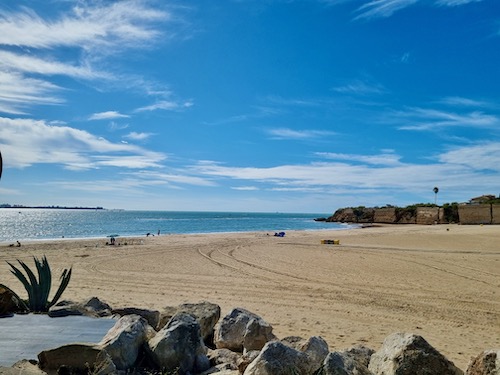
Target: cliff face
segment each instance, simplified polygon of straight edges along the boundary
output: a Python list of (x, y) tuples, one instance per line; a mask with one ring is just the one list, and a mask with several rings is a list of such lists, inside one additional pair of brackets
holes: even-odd
[(327, 221), (332, 222), (367, 223), (407, 224), (425, 224), (444, 223), (444, 208), (432, 207), (401, 208), (393, 207), (385, 207), (383, 208), (343, 208), (336, 211), (331, 217), (327, 218)]
[[(439, 207), (413, 207), (403, 208), (394, 207), (374, 208), (345, 208), (339, 209), (330, 217), (325, 220), (329, 222), (370, 223), (405, 224), (443, 224), (457, 221), (457, 215), (453, 215), (447, 212), (447, 208)], [(458, 206), (458, 223), (465, 224), (500, 224), (500, 205), (490, 204), (476, 204), (472, 205), (462, 205)]]

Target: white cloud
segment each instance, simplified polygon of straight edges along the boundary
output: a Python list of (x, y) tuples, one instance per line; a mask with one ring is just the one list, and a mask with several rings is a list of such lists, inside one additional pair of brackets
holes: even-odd
[(382, 94), (386, 91), (382, 85), (378, 84), (373, 84), (364, 82), (360, 80), (356, 80), (346, 85), (333, 88), (333, 90), (337, 92), (342, 93), (361, 95), (378, 94)]
[(131, 168), (161, 167), (160, 163), (167, 157), (163, 153), (149, 151), (136, 146), (119, 143), (113, 143), (90, 133), (67, 126), (53, 125), (47, 122), (24, 119), (9, 119), (0, 117), (0, 143), (5, 165), (14, 168), (25, 168), (37, 163), (52, 164), (59, 164), (65, 168), (74, 170), (99, 168), (105, 166), (110, 166)]
[(349, 154), (335, 153), (319, 152), (315, 154), (326, 159), (337, 160), (344, 160), (352, 162), (359, 162), (372, 165), (381, 165), (392, 166), (403, 165), (400, 161), (400, 156), (390, 152), (383, 153), (378, 155), (367, 155)]
[(490, 106), (490, 104), (486, 102), (472, 99), (454, 96), (452, 97), (445, 97), (438, 102), (452, 106), (474, 107), (486, 107)]
[(47, 81), (34, 78), (29, 78), (15, 72), (4, 72), (0, 70), (0, 111), (5, 113), (14, 114), (25, 114), (27, 107), (34, 105), (61, 105), (65, 100), (52, 95), (53, 92), (62, 90), (59, 87)]
[[(363, 4), (357, 9), (358, 15), (355, 19), (367, 19), (385, 17), (389, 17), (398, 11), (420, 2), (425, 2), (422, 0), (372, 0)], [(471, 3), (480, 2), (484, 0), (435, 0), (435, 4), (439, 6), (450, 6), (448, 7), (464, 5)], [(335, 5), (335, 4), (344, 2), (345, 1), (325, 0), (320, 0), (324, 2)]]
[(175, 111), (189, 108), (194, 105), (192, 101), (187, 101), (183, 102), (164, 100), (162, 100), (150, 105), (142, 107), (136, 109), (135, 112), (140, 112), (149, 111), (162, 110)]
[(139, 140), (139, 141), (148, 139), (149, 138), (155, 134), (151, 133), (142, 133), (132, 132), (124, 136), (124, 138), (135, 140)]
[(436, 3), (437, 5), (452, 6), (456, 6), (468, 4), (471, 3), (484, 1), (482, 0), (437, 0)]
[(105, 120), (121, 118), (128, 118), (131, 116), (123, 114), (122, 114), (116, 111), (107, 111), (105, 112), (95, 113), (90, 116), (88, 120)]
[[(62, 88), (50, 82), (51, 77), (57, 75), (96, 82), (104, 80), (122, 83), (127, 80), (96, 68), (96, 64), (113, 54), (132, 49), (142, 49), (154, 46), (158, 40), (165, 41), (170, 37), (165, 30), (160, 32), (159, 25), (175, 21), (171, 13), (148, 4), (148, 1), (130, 0), (117, 2), (79, 2), (74, 6), (51, 17), (44, 18), (27, 7), (0, 9), (0, 111), (12, 114), (26, 114), (32, 105), (62, 104), (64, 100), (57, 96), (63, 93)], [(64, 49), (65, 60), (60, 59)], [(63, 5), (72, 5), (70, 1)]]
[(239, 187), (232, 187), (231, 189), (235, 190), (244, 191), (255, 191), (259, 190), (259, 188), (255, 186), (241, 186)]
[(24, 8), (17, 12), (3, 11), (0, 17), (0, 44), (3, 45), (39, 48), (70, 47), (80, 46), (86, 50), (92, 50), (96, 48), (109, 47), (118, 48), (143, 47), (145, 43), (151, 43), (161, 35), (152, 27), (153, 23), (167, 21), (171, 16), (167, 12), (148, 7), (144, 1), (126, 0), (95, 6), (81, 2), (69, 13), (60, 15), (58, 19), (50, 20), (44, 19), (28, 8)]
[(268, 129), (264, 130), (274, 139), (283, 140), (301, 140), (317, 138), (334, 135), (335, 133), (330, 131), (314, 130), (306, 129), (308, 130), (297, 130), (286, 128), (275, 128), (273, 129)]
[(16, 71), (20, 73), (28, 73), (44, 75), (65, 75), (73, 78), (94, 79), (108, 79), (112, 76), (106, 73), (94, 71), (89, 65), (76, 66), (52, 60), (49, 58), (43, 59), (28, 55), (26, 55), (4, 51), (0, 51), (0, 68), (4, 71)]
[(458, 148), (449, 151), (439, 156), (440, 162), (445, 163), (461, 165), (479, 171), (488, 170), (497, 172), (500, 172), (500, 142), (485, 142), (477, 144)]
[[(439, 155), (432, 161), (426, 164), (402, 163), (397, 161), (384, 163), (368, 158), (363, 158), (358, 155), (338, 155), (346, 161), (336, 162), (327, 162), (293, 165), (284, 165), (267, 168), (246, 167), (242, 168), (227, 166), (213, 162), (202, 162), (190, 168), (193, 172), (214, 178), (231, 179), (242, 181), (252, 181), (255, 185), (249, 185), (275, 190), (298, 191), (320, 191), (328, 193), (336, 189), (357, 189), (374, 192), (381, 191), (396, 193), (407, 192), (426, 192), (434, 186), (438, 185), (448, 191), (459, 191), (468, 194), (472, 191), (476, 191), (478, 186), (486, 190), (496, 189), (500, 183), (500, 173), (484, 173), (485, 169), (497, 168), (500, 163), (500, 143), (492, 143), (486, 147), (482, 146), (461, 148)], [(482, 147), (483, 151), (478, 152), (474, 162), (466, 162), (468, 156)], [(465, 156), (460, 157), (462, 151)], [(485, 158), (490, 158), (485, 163)]]
[(397, 11), (405, 8), (418, 2), (420, 0), (373, 0), (359, 7), (356, 11), (360, 14), (355, 19), (369, 18), (386, 17), (390, 16)]
[(399, 127), (400, 130), (426, 131), (449, 127), (466, 127), (488, 129), (496, 129), (500, 124), (500, 120), (499, 116), (486, 114), (480, 111), (475, 111), (464, 114), (433, 109), (415, 108), (405, 112), (397, 112), (396, 117), (402, 122), (408, 123)]

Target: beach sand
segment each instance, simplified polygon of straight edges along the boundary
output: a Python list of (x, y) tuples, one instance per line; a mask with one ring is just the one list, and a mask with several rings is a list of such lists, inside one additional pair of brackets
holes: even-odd
[[(115, 307), (133, 306), (160, 310), (166, 306), (207, 301), (221, 305), (223, 316), (235, 307), (241, 307), (259, 315), (273, 326), (275, 334), (280, 338), (292, 335), (304, 337), (319, 335), (327, 341), (332, 352), (359, 344), (378, 350), (386, 336), (395, 332), (412, 332), (420, 335), (464, 371), (469, 359), (486, 349), (500, 348), (500, 226), (471, 226), (449, 225), (424, 226), (410, 225), (384, 225), (360, 229), (336, 231), (293, 231), (280, 238), (264, 233), (244, 233), (189, 235), (167, 235), (137, 238), (117, 238), (117, 246), (105, 246), (107, 239), (91, 240), (66, 240), (25, 243), (19, 248), (2, 245), (0, 249), (0, 281), (25, 297), (24, 289), (9, 271), (6, 261), (23, 260), (33, 266), (32, 256), (47, 256), (56, 280), (64, 267), (73, 266), (73, 277), (62, 298), (79, 302), (95, 296)], [(323, 239), (339, 239), (340, 245), (320, 244)]]

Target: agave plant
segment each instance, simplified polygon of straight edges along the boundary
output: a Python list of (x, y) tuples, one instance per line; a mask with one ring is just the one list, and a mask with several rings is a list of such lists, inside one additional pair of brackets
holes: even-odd
[(38, 280), (34, 273), (23, 261), (17, 260), (26, 273), (27, 277), (25, 275), (22, 271), (11, 263), (7, 262), (11, 266), (11, 271), (24, 286), (28, 294), (28, 299), (27, 303), (31, 312), (47, 312), (60, 298), (70, 281), (72, 269), (64, 269), (60, 277), (61, 283), (54, 296), (49, 303), (49, 296), (52, 280), (52, 273), (46, 257), (45, 256), (40, 260), (34, 256), (35, 265), (38, 273)]

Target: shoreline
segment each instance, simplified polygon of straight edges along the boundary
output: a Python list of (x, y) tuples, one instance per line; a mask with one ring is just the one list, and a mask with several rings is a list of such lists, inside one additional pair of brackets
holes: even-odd
[[(178, 234), (144, 237), (117, 237), (128, 241), (126, 245), (105, 246), (106, 238), (81, 240), (63, 239), (22, 243), (22, 247), (0, 247), (0, 273), (4, 276), (2, 283), (10, 287), (24, 299), (24, 288), (10, 272), (6, 261), (22, 260), (33, 268), (33, 256), (47, 256), (53, 272), (53, 295), (58, 277), (64, 268), (73, 267), (73, 277), (61, 299), (82, 301), (95, 296), (116, 308), (128, 306), (161, 310), (167, 306), (208, 301), (220, 305), (224, 316), (234, 307), (241, 307), (257, 314), (273, 326), (273, 331), (280, 339), (289, 336), (322, 336), (333, 351), (359, 344), (378, 350), (384, 338), (395, 332), (412, 332), (420, 335), (459, 367), (465, 369), (469, 359), (484, 350), (500, 347), (500, 271), (499, 226), (434, 225), (384, 225), (358, 229), (288, 231), (285, 237), (274, 237), (271, 232), (252, 232), (197, 234)], [(340, 245), (320, 244), (325, 240), (339, 239)]]
[[(0, 240), (0, 248), (3, 246), (8, 246), (16, 241), (19, 241), (26, 244), (30, 244), (42, 242), (74, 241), (83, 241), (102, 240), (111, 237), (109, 236), (93, 236), (89, 237), (67, 237), (45, 238), (32, 239), (34, 238), (22, 239), (22, 238), (12, 241)], [(266, 232), (271, 236), (275, 233), (271, 231), (261, 231), (251, 230), (249, 231), (238, 231), (216, 232), (198, 232), (176, 233), (174, 232), (170, 233), (166, 232), (159, 235), (153, 233), (148, 237), (162, 237), (182, 235), (214, 235), (249, 234), (260, 234)], [(286, 233), (297, 232), (322, 232), (339, 231), (360, 229), (374, 227), (387, 224), (378, 224), (365, 226), (352, 223), (345, 223), (346, 226), (335, 229), (322, 228), (316, 229), (297, 229), (285, 230)], [(133, 239), (148, 238), (146, 235), (125, 234), (123, 235), (119, 235), (115, 237), (116, 239), (133, 238)], [(335, 223), (338, 224), (344, 224), (344, 223)]]

